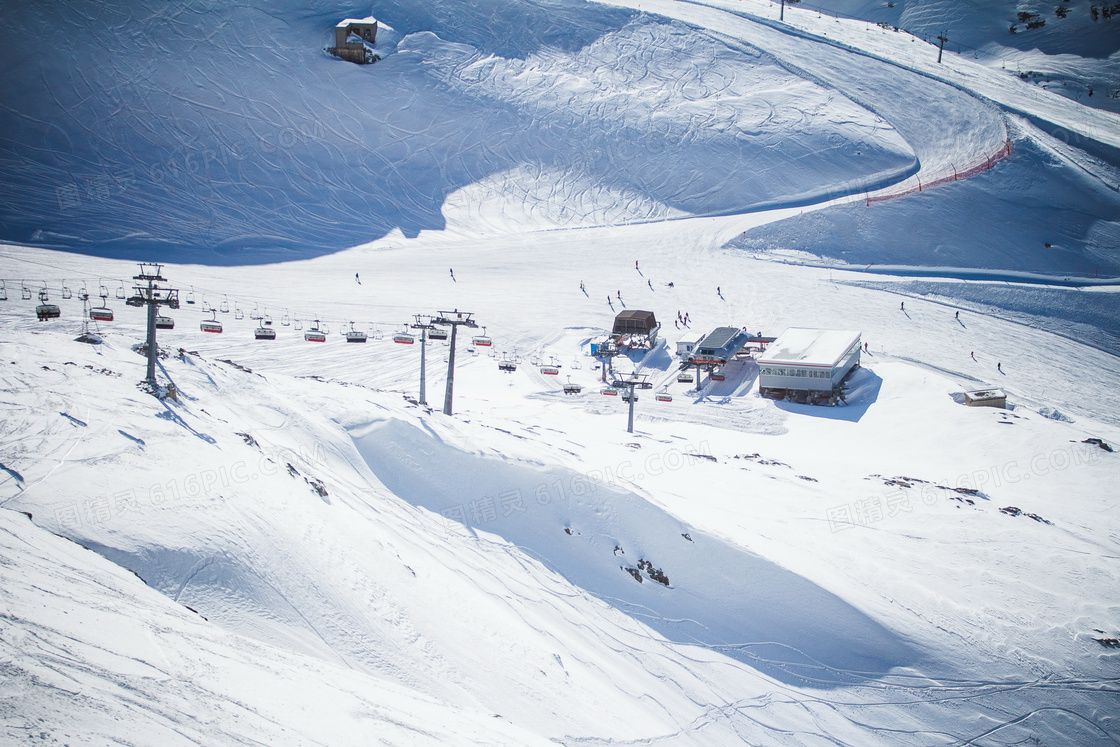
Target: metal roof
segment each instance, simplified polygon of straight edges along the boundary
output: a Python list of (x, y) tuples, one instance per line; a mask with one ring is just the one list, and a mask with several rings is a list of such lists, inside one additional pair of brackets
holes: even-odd
[(768, 348), (766, 352), (759, 360), (759, 365), (772, 364), (797, 364), (809, 366), (835, 366), (849, 349), (858, 343), (861, 335), (859, 331), (841, 330), (826, 330), (802, 328), (790, 328), (781, 334)]
[(626, 310), (619, 313), (614, 320), (613, 332), (617, 334), (644, 334), (654, 329), (657, 325), (654, 313), (650, 311), (638, 310)]
[(711, 349), (720, 349), (727, 345), (741, 330), (734, 327), (721, 327), (715, 329), (700, 341), (696, 346), (698, 348)]

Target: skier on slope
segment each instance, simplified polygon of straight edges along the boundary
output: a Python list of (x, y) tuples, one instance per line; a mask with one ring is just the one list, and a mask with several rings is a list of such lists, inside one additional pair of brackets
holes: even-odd
[(356, 272), (355, 275), (356, 282), (359, 284), (361, 284), (360, 278), (359, 277), (359, 273)]

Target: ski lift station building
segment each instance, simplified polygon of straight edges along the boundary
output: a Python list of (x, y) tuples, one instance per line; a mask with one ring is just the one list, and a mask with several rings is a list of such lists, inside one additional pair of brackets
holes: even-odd
[(611, 334), (617, 339), (624, 337), (629, 337), (632, 345), (648, 344), (651, 348), (656, 339), (660, 326), (656, 321), (653, 311), (631, 310), (626, 310), (619, 313), (615, 318)]
[(802, 396), (832, 395), (849, 372), (860, 364), (861, 333), (856, 331), (790, 328), (777, 337), (758, 360), (759, 372), (759, 391), (763, 396), (782, 397), (789, 395)]
[(723, 365), (733, 358), (746, 344), (749, 336), (745, 331), (734, 327), (718, 327), (697, 343), (689, 355), (688, 359), (690, 363), (701, 365)]

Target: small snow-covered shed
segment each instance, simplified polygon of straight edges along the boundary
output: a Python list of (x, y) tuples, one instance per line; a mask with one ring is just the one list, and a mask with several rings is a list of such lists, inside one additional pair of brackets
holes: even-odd
[(372, 16), (362, 19), (345, 19), (337, 24), (335, 28), (335, 47), (342, 48), (351, 46), (361, 48), (363, 45), (348, 41), (350, 35), (354, 34), (370, 44), (375, 44), (378, 27), (378, 22)]
[[(345, 19), (336, 24), (335, 31), (335, 46), (326, 48), (329, 53), (342, 59), (360, 64), (368, 64), (376, 61), (381, 58), (373, 52), (369, 47), (375, 44), (378, 27), (378, 22), (371, 16), (363, 19)], [(351, 40), (351, 36), (357, 36), (356, 40)]]
[(823, 395), (833, 395), (849, 372), (860, 364), (861, 333), (856, 331), (789, 328), (775, 339), (759, 359), (759, 391), (763, 396), (782, 397), (792, 394), (817, 398)]
[(964, 391), (964, 404), (971, 407), (992, 407), (1001, 409), (1006, 408), (1006, 393), (999, 389), (984, 389), (986, 390)]

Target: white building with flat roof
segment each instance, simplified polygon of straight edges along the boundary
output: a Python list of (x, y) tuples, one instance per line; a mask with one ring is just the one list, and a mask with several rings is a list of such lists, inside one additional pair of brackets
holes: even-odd
[(832, 398), (844, 378), (860, 362), (861, 333), (857, 331), (789, 328), (769, 345), (765, 353), (758, 359), (759, 371), (759, 391), (763, 396), (780, 397), (791, 396), (808, 399)]

